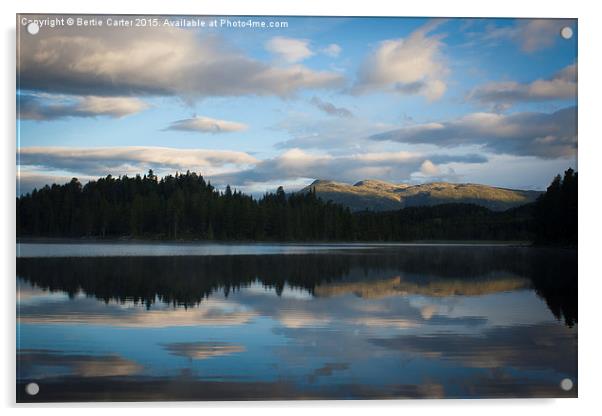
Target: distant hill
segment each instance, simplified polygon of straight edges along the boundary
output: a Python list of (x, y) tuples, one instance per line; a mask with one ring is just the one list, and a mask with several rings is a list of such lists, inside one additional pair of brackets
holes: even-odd
[(430, 206), (449, 203), (470, 203), (485, 207), (495, 211), (500, 211), (515, 207), (532, 202), (542, 193), (538, 191), (529, 191), (508, 189), (476, 184), (458, 184), (442, 182), (429, 183), (419, 185), (397, 184), (376, 180), (363, 180), (352, 185), (328, 180), (316, 180), (310, 185), (302, 189), (301, 192), (308, 192), (313, 189), (318, 197), (326, 201), (331, 201), (348, 207), (353, 211), (361, 211), (366, 210), (379, 211), (398, 210), (406, 207), (421, 206)]

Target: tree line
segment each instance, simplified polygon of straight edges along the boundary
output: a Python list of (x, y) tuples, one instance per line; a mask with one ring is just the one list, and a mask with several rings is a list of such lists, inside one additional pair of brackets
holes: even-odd
[[(564, 180), (556, 178), (545, 194), (535, 203), (501, 212), (470, 204), (446, 204), (428, 207), (409, 207), (397, 211), (381, 212), (366, 211), (352, 213), (348, 208), (319, 198), (314, 191), (286, 193), (282, 187), (259, 198), (254, 198), (228, 186), (220, 192), (201, 176), (193, 172), (166, 176), (160, 179), (151, 170), (145, 175), (114, 177), (110, 175), (83, 185), (75, 178), (63, 185), (48, 185), (17, 198), (17, 237), (115, 238), (120, 237), (163, 239), (285, 241), (400, 241), (423, 240), (535, 240), (540, 242), (552, 239), (557, 242), (576, 238), (576, 197), (577, 175), (569, 168)], [(557, 224), (558, 216), (565, 219)], [(575, 219), (564, 218), (573, 214)]]
[(540, 196), (536, 202), (534, 215), (535, 221), (534, 231), (536, 243), (560, 244), (577, 246), (578, 230), (578, 192), (577, 188), (578, 174), (570, 168), (564, 172), (564, 177), (557, 175), (547, 189), (545, 193)]

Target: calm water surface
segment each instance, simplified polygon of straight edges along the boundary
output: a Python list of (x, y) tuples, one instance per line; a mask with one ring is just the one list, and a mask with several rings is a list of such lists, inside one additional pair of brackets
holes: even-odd
[[(446, 398), (469, 397), (577, 397), (577, 274), (576, 251), (496, 246), (279, 245), (275, 244), (196, 245), (192, 244), (28, 244), (18, 246), (17, 271), (18, 307), (17, 386), (18, 401), (287, 399), (302, 398)], [(41, 386), (38, 396), (26, 396), (24, 386), (33, 380)], [(569, 377), (575, 386), (569, 391), (561, 390), (560, 381)]]

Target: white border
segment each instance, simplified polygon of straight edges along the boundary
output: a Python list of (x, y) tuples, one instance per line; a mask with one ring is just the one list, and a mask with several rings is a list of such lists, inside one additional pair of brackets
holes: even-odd
[(85, 413), (101, 414), (119, 409), (131, 412), (133, 407), (144, 406), (144, 413), (163, 414), (161, 407), (181, 411), (190, 406), (206, 408), (195, 411), (208, 412), (228, 411), (263, 415), (270, 413), (305, 414), (310, 411), (362, 414), (373, 408), (380, 413), (408, 413), (458, 415), (482, 414), (506, 416), (510, 413), (540, 412), (551, 415), (587, 414), (600, 407), (598, 388), (600, 384), (600, 325), (596, 306), (601, 287), (602, 276), (595, 262), (600, 231), (600, 210), (602, 202), (597, 196), (601, 194), (597, 162), (602, 134), (598, 126), (601, 115), (599, 78), (602, 74), (600, 48), (602, 22), (593, 2), (561, 1), (530, 2), (525, 0), (501, 0), (497, 2), (461, 0), (428, 0), (397, 2), (382, 0), (368, 0), (351, 4), (349, 0), (324, 0), (319, 2), (308, 0), (251, 0), (205, 1), (149, 0), (127, 3), (123, 0), (82, 1), (64, 0), (31, 0), (10, 3), (6, 0), (1, 3), (3, 28), (1, 117), (5, 134), (2, 141), (3, 182), (2, 190), (5, 200), (1, 205), (2, 255), (3, 275), (4, 339), (1, 356), (3, 360), (1, 384), (2, 404), (15, 410), (15, 359), (14, 355), (15, 337), (15, 140), (15, 13), (81, 13), (299, 15), (505, 17), (570, 17), (579, 19), (579, 150), (578, 161), (580, 177), (579, 324), (579, 399), (549, 400), (482, 400), (310, 402), (259, 402), (118, 404), (64, 405), (67, 409), (52, 404), (43, 410), (35, 406), (16, 406), (27, 413), (42, 412), (49, 414), (82, 413), (77, 407), (86, 407)]

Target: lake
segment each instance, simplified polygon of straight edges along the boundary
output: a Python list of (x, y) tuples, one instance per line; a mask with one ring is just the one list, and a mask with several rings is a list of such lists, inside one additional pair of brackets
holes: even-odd
[[(563, 397), (577, 397), (577, 255), (575, 250), (486, 245), (272, 244), (91, 243), (21, 243), (17, 248), (17, 400), (22, 402), (75, 401), (332, 399)], [(36, 396), (26, 395), (25, 386), (33, 381), (41, 387)]]

